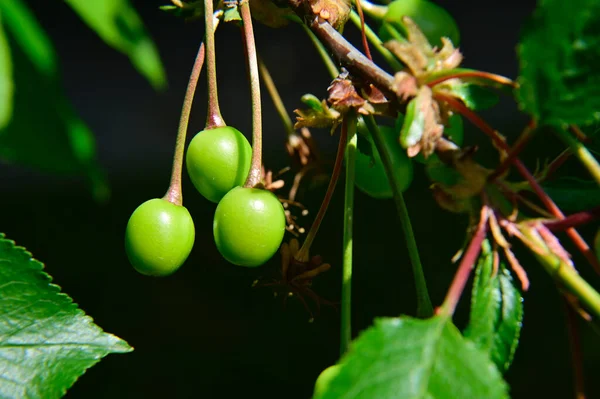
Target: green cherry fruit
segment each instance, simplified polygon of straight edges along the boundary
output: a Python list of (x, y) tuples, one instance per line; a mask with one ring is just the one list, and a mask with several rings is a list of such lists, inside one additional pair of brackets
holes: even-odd
[(248, 141), (240, 131), (230, 126), (201, 130), (189, 144), (186, 156), (186, 165), (188, 173), (195, 187), (204, 197), (213, 202), (218, 203), (224, 195), (233, 188), (244, 184), (250, 169), (252, 150)]
[(277, 197), (270, 191), (254, 188), (235, 187), (220, 200), (215, 212), (213, 227), (214, 238), (218, 250), (226, 260), (236, 265), (250, 267), (257, 267), (268, 261), (277, 251), (282, 241), (285, 232), (286, 222), (283, 206)]
[(338, 375), (341, 370), (341, 365), (337, 364), (328, 367), (322, 371), (316, 380), (314, 390), (313, 397), (317, 398), (322, 395), (326, 392), (331, 381)]
[(405, 32), (400, 23), (403, 16), (408, 16), (418, 25), (432, 46), (442, 46), (441, 37), (448, 37), (452, 42), (455, 47), (459, 45), (460, 33), (457, 24), (451, 15), (443, 8), (429, 1), (423, 0), (396, 0), (389, 4), (388, 9), (383, 19), (383, 23), (379, 33), (382, 41), (387, 41), (393, 39), (386, 26), (388, 24), (400, 32)]
[(132, 266), (141, 274), (153, 276), (166, 276), (175, 272), (187, 259), (192, 249), (195, 238), (195, 229), (191, 215), (185, 207), (174, 204), (166, 200), (155, 198), (147, 201), (140, 205), (132, 214), (127, 224), (125, 236), (125, 246), (127, 255)]
[[(355, 168), (355, 184), (357, 188), (366, 194), (374, 198), (381, 199), (388, 199), (393, 197), (393, 192), (391, 187), (382, 161), (380, 155), (370, 137), (359, 136), (359, 151), (357, 152)], [(413, 167), (412, 162), (397, 140), (397, 134), (393, 128), (385, 126), (378, 126), (384, 138), (385, 144), (390, 152), (392, 164), (402, 192), (406, 190), (411, 184), (413, 177)], [(367, 145), (360, 145), (360, 140), (368, 140)], [(363, 148), (370, 148), (370, 151), (360, 150)]]

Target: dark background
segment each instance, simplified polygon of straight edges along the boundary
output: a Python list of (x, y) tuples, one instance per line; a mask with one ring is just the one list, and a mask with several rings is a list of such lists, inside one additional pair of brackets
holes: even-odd
[[(2, 165), (0, 230), (43, 261), (56, 282), (104, 329), (128, 341), (136, 350), (127, 355), (111, 355), (89, 370), (68, 393), (69, 398), (210, 397), (309, 398), (318, 372), (337, 361), (339, 344), (339, 314), (325, 306), (313, 324), (298, 301), (291, 299), (285, 310), (269, 289), (251, 289), (255, 278), (273, 273), (279, 265), (278, 256), (262, 268), (253, 270), (231, 266), (218, 255), (212, 237), (212, 217), (215, 206), (196, 193), (186, 174), (183, 182), (185, 202), (196, 223), (196, 244), (186, 264), (173, 276), (157, 280), (137, 274), (128, 263), (123, 248), (123, 230), (131, 213), (142, 201), (163, 195), (167, 187), (179, 114), (191, 66), (203, 34), (203, 23), (188, 24), (157, 9), (168, 1), (134, 1), (158, 46), (169, 78), (169, 89), (158, 94), (135, 72), (126, 57), (105, 46), (64, 3), (29, 1), (60, 54), (67, 93), (80, 114), (97, 135), (99, 159), (109, 176), (113, 196), (104, 204), (95, 203), (82, 180), (52, 176), (16, 166)], [(353, 328), (355, 335), (370, 325), (376, 316), (414, 315), (415, 301), (410, 267), (392, 201), (375, 201), (357, 191), (355, 223), (355, 268), (353, 284)], [(521, 343), (507, 377), (513, 397), (572, 397), (571, 369), (563, 306), (549, 277), (524, 252), (519, 252), (533, 285), (525, 297), (525, 318)], [(515, 52), (520, 26), (534, 9), (535, 1), (523, 1), (509, 8), (504, 2), (440, 2), (455, 17), (461, 30), (464, 65), (515, 77), (518, 69)], [(405, 194), (434, 304), (440, 305), (456, 268), (448, 261), (463, 242), (466, 219), (441, 210), (432, 200), (422, 168), (416, 163), (415, 182)], [(297, 25), (277, 31), (256, 25), (257, 45), (290, 111), (301, 105), (299, 97), (306, 92), (323, 97), (330, 80), (308, 39)], [(250, 135), (250, 98), (239, 30), (225, 24), (217, 31), (217, 63), (222, 111), (227, 123)], [(336, 301), (340, 295), (343, 192), (340, 184), (313, 249), (334, 267), (316, 279), (313, 288), (322, 296)], [(275, 171), (287, 164), (284, 132), (265, 91), (264, 112), (265, 164)], [(512, 140), (527, 121), (510, 100), (503, 100), (497, 108), (484, 114), (489, 122)], [(587, 326), (582, 326), (584, 359), (587, 373), (589, 398), (600, 396), (600, 387), (592, 380), (600, 355), (597, 339)], [(203, 72), (189, 130), (201, 131), (206, 114), (205, 76)], [(481, 159), (491, 167), (496, 157), (481, 133), (467, 125), (465, 143), (482, 143)], [(552, 138), (532, 142), (525, 156), (554, 156), (558, 147)], [(314, 131), (324, 155), (334, 157), (336, 139), (323, 131)], [(323, 186), (300, 199), (315, 213), (324, 192)], [(457, 325), (464, 326), (469, 302), (465, 296), (456, 315)], [(356, 40), (356, 29), (349, 22), (346, 32)], [(582, 229), (589, 238), (594, 229)]]

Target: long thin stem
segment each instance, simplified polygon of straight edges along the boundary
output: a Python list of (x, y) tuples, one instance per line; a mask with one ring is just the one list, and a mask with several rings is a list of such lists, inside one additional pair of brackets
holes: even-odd
[(445, 81), (458, 78), (476, 78), (479, 80), (489, 81), (491, 83), (507, 86), (512, 88), (516, 87), (516, 83), (512, 80), (503, 76), (487, 72), (463, 68), (458, 68), (451, 70), (445, 70), (438, 73), (432, 73), (425, 82), (430, 88)]
[(301, 25), (315, 46), (331, 77), (334, 78), (339, 75), (339, 71), (336, 65), (331, 58), (327, 50), (311, 29), (305, 24), (301, 22)]
[(585, 383), (581, 345), (581, 341), (579, 331), (579, 321), (575, 311), (569, 304), (567, 300), (563, 298), (563, 303), (567, 320), (567, 326), (571, 357), (571, 361), (573, 369), (574, 389), (574, 399), (585, 399)]
[(206, 125), (207, 129), (224, 126), (226, 125), (221, 114), (218, 97), (216, 63), (216, 54), (214, 36), (216, 27), (213, 9), (213, 0), (204, 0), (205, 24), (206, 33), (205, 35), (207, 59), (208, 96), (208, 111)]
[(557, 129), (556, 132), (561, 139), (568, 145), (572, 152), (586, 168), (600, 186), (600, 165), (584, 144), (571, 135), (569, 132), (562, 129)]
[(240, 6), (240, 11), (243, 23), (245, 45), (247, 52), (247, 59), (251, 91), (252, 121), (252, 156), (251, 167), (247, 178), (244, 187), (254, 187), (261, 181), (262, 167), (262, 114), (261, 105), (260, 82), (256, 48), (254, 37), (252, 21), (249, 0), (244, 0)]
[(177, 205), (182, 205), (183, 201), (181, 183), (182, 169), (188, 124), (197, 83), (205, 60), (205, 48), (204, 43), (201, 43), (190, 75), (185, 95), (181, 113), (176, 141), (175, 152), (173, 162), (170, 184), (166, 194), (163, 198)]
[(287, 111), (280, 95), (268, 69), (261, 58), (262, 57), (258, 57), (258, 65), (261, 78), (263, 83), (267, 89), (275, 107), (277, 112), (281, 119), (287, 134), (290, 135), (295, 132), (292, 120), (289, 115)]
[(481, 209), (480, 219), (475, 232), (472, 237), (467, 249), (462, 257), (456, 273), (442, 305), (438, 312), (447, 315), (452, 315), (456, 308), (472, 269), (478, 257), (481, 250), (481, 245), (485, 237), (487, 231), (489, 212), (489, 208), (484, 205)]
[(333, 195), (342, 168), (345, 150), (347, 142), (348, 131), (347, 118), (343, 118), (342, 124), (335, 162), (331, 177), (325, 195), (318, 212), (304, 241), (302, 246), (296, 255), (296, 259), (303, 261), (308, 259), (309, 250), (315, 238)]
[[(384, 58), (389, 65), (396, 71), (403, 69), (403, 65), (388, 49), (383, 46), (382, 42), (377, 34), (370, 28), (368, 24), (364, 23), (364, 33), (369, 41)], [(356, 12), (352, 11), (350, 15), (351, 20), (360, 30), (363, 26), (363, 23), (360, 18), (360, 17)], [(361, 2), (357, 2), (358, 5)], [(370, 57), (367, 55), (368, 59)]]
[(569, 228), (592, 222), (592, 221), (600, 219), (600, 206), (596, 207), (588, 210), (573, 214), (568, 216), (563, 219), (553, 221), (545, 222), (545, 226), (549, 228), (552, 231), (563, 231)]
[[(373, 59), (370, 50), (369, 46), (365, 32), (365, 23), (364, 16), (360, 1), (354, 1), (357, 11), (357, 13), (359, 18), (359, 22), (358, 26), (361, 32), (362, 43), (366, 57), (371, 60)], [(356, 12), (353, 10), (351, 10), (351, 14), (353, 14)]]
[[(510, 152), (510, 148), (497, 131), (492, 128), (489, 124), (459, 101), (452, 97), (441, 93), (437, 93), (433, 96), (438, 100), (445, 102), (465, 117), (493, 140), (494, 144), (505, 151)], [(553, 215), (560, 219), (564, 219), (564, 215), (554, 202), (544, 191), (535, 178), (518, 158), (515, 158), (514, 164), (518, 171), (528, 182), (533, 190), (544, 205)], [(570, 228), (565, 231), (579, 251), (583, 254), (595, 270), (600, 274), (600, 263), (592, 250), (575, 229)]]
[(397, 174), (393, 167), (390, 153), (385, 143), (383, 136), (378, 127), (373, 116), (365, 117), (365, 122), (370, 132), (381, 158), (392, 189), (394, 201), (396, 206), (398, 215), (400, 219), (411, 264), (415, 283), (417, 298), (417, 315), (424, 318), (433, 315), (433, 308), (428, 291), (418, 248), (410, 220), (410, 216), (400, 189), (401, 185)]
[(356, 117), (348, 119), (348, 143), (346, 147), (346, 167), (345, 190), (344, 225), (343, 246), (343, 269), (342, 273), (343, 279), (342, 285), (341, 308), (340, 357), (345, 353), (351, 340), (351, 293), (352, 271), (353, 230), (354, 188), (355, 163), (357, 146), (356, 127)]

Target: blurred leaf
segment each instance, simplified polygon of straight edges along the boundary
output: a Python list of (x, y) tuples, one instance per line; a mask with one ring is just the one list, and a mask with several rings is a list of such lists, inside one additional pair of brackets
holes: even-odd
[(477, 347), (490, 356), (500, 371), (505, 372), (512, 362), (518, 343), (522, 324), (523, 312), (522, 297), (513, 284), (510, 274), (504, 265), (500, 263), (498, 273), (493, 276), (493, 255), (489, 242), (484, 240), (482, 252), (477, 266), (472, 294), (470, 321), (464, 333), (465, 337), (474, 342)]
[(14, 91), (12, 75), (12, 63), (10, 49), (5, 34), (2, 23), (2, 11), (0, 8), (0, 130), (7, 125), (11, 118), (13, 106), (13, 93)]
[(100, 1), (78, 0), (65, 0), (88, 26), (94, 30), (108, 45), (126, 54), (139, 72), (146, 77), (155, 88), (161, 89), (166, 86), (166, 76), (157, 50), (153, 42), (147, 33), (141, 19), (128, 0), (106, 0)]
[(377, 319), (374, 325), (361, 334), (353, 343), (350, 350), (340, 362), (341, 368), (322, 392), (313, 399), (349, 399), (353, 398), (402, 399), (428, 398), (426, 399), (508, 398), (507, 386), (494, 364), (469, 341), (465, 340), (455, 326), (443, 315), (424, 320), (407, 317)]
[(49, 399), (62, 397), (68, 388), (88, 369), (110, 353), (125, 353), (133, 350), (126, 342), (115, 336), (104, 332), (65, 294), (60, 292), (60, 287), (50, 283), (52, 278), (43, 271), (44, 265), (31, 257), (30, 253), (6, 239), (4, 235), (0, 233), (0, 284), (2, 291), (0, 298), (0, 368), (2, 375), (0, 382), (0, 398), (40, 398)]
[[(89, 177), (96, 200), (104, 200), (108, 195), (108, 187), (95, 159), (95, 140), (87, 126), (79, 119), (63, 93), (58, 73), (47, 74), (48, 70), (41, 66), (36, 54), (37, 48), (27, 45), (22, 37), (46, 37), (35, 21), (23, 17), (30, 14), (13, 11), (26, 9), (13, 8), (11, 13), (4, 13), (13, 63), (15, 92), (13, 115), (11, 121), (0, 133), (0, 159), (9, 162), (37, 168), (46, 172)], [(41, 54), (51, 54), (50, 59), (55, 59), (54, 51), (49, 42), (40, 39), (37, 43), (46, 46), (40, 48)], [(19, 4), (14, 2), (0, 2), (2, 11), (6, 4)], [(25, 20), (29, 22), (24, 25), (19, 24)], [(32, 28), (34, 33), (25, 28)]]
[(563, 177), (555, 180), (546, 182), (542, 184), (544, 190), (554, 201), (561, 209), (571, 212), (577, 212), (592, 208), (600, 205), (600, 188), (595, 181), (588, 181), (570, 177)]
[(571, 124), (585, 125), (600, 120), (600, 2), (596, 0), (572, 0), (566, 6), (563, 0), (544, 0), (540, 2), (531, 20), (524, 28), (518, 51), (520, 62), (519, 88), (517, 95), (521, 108), (532, 115), (539, 124), (550, 124), (554, 125)]
[(12, 36), (28, 57), (35, 66), (38, 72), (50, 77), (58, 75), (58, 60), (51, 43), (43, 29), (38, 23), (36, 18), (21, 0), (2, 0), (0, 3), (0, 11), (3, 15), (3, 21), (8, 30), (12, 31)]

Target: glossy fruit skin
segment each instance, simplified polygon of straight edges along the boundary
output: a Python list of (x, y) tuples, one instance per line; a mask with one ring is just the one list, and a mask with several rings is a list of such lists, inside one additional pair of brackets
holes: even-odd
[(192, 249), (195, 238), (195, 229), (191, 215), (185, 207), (174, 204), (166, 200), (155, 198), (147, 201), (140, 205), (132, 214), (127, 224), (125, 236), (125, 247), (128, 258), (133, 267), (142, 274), (152, 276), (166, 276), (175, 272), (187, 259)]
[[(388, 9), (383, 19), (383, 24), (390, 23), (402, 33), (404, 29), (398, 26), (403, 16), (408, 16), (416, 23), (426, 36), (431, 45), (441, 47), (441, 37), (449, 37), (455, 47), (459, 46), (460, 34), (457, 24), (450, 14), (443, 8), (429, 1), (423, 0), (396, 0), (389, 4)], [(380, 37), (384, 42), (392, 39), (387, 30), (382, 27), (380, 31)]]
[(215, 212), (213, 227), (213, 232), (216, 246), (224, 258), (235, 265), (249, 267), (257, 267), (268, 261), (277, 251), (282, 241), (285, 232), (286, 222), (283, 206), (277, 197), (269, 191), (255, 188), (236, 187), (226, 194), (219, 203)]
[(230, 126), (201, 130), (192, 140), (188, 147), (186, 157), (186, 167), (189, 175), (195, 187), (204, 197), (213, 202), (218, 203), (225, 194), (235, 187), (243, 185), (250, 169), (252, 150), (248, 141), (240, 131)]
[(313, 397), (318, 397), (325, 393), (331, 381), (338, 375), (341, 370), (341, 365), (337, 364), (330, 366), (323, 370), (318, 377), (315, 383), (314, 391), (313, 393)]
[[(362, 137), (370, 141), (372, 151), (372, 155), (365, 154), (359, 151), (357, 153), (355, 167), (355, 184), (358, 189), (370, 196), (377, 199), (388, 199), (393, 197), (393, 192), (388, 180), (382, 160), (370, 136)], [(379, 126), (380, 131), (384, 137), (385, 143), (391, 154), (392, 165), (398, 174), (402, 192), (406, 190), (411, 184), (413, 177), (413, 167), (411, 159), (407, 156), (405, 151), (398, 142), (396, 133), (393, 128), (385, 126)]]

